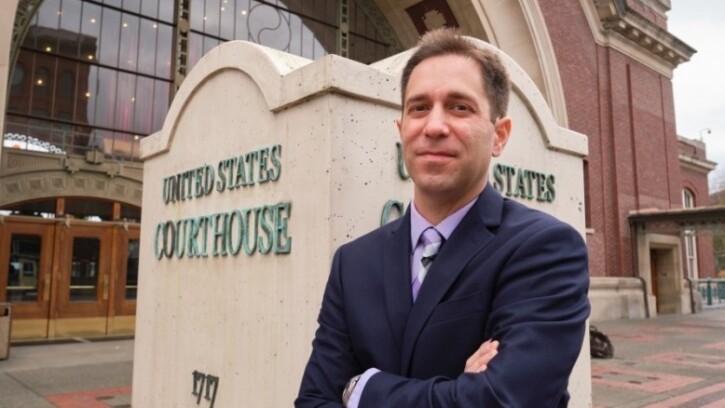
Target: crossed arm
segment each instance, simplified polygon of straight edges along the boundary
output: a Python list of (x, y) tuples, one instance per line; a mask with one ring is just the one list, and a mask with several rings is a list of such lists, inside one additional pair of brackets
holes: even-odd
[[(455, 378), (440, 376), (424, 379), (415, 379), (395, 374), (395, 367), (376, 367), (383, 370), (372, 376), (365, 386), (359, 407), (441, 407), (556, 406), (565, 405), (567, 380), (580, 349), (589, 308), (587, 297), (588, 279), (585, 248), (578, 234), (572, 228), (555, 225), (532, 234), (514, 251), (505, 265), (505, 272), (498, 276), (491, 312), (487, 320), (487, 332), (501, 343), (497, 347), (484, 343), (466, 362), (465, 371)], [(299, 397), (295, 403), (297, 407), (342, 407), (341, 394), (346, 382), (367, 369), (353, 351), (346, 319), (339, 272), (340, 259), (336, 256), (319, 319), (320, 326), (313, 344), (313, 352), (305, 372)]]
[(480, 373), (485, 371), (489, 363), (498, 353), (499, 342), (495, 340), (487, 340), (467, 359), (464, 371), (466, 373)]

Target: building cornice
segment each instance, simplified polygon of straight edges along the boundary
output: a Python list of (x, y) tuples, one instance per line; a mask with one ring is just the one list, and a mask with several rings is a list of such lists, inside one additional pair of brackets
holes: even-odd
[(718, 163), (711, 161), (707, 160), (703, 160), (689, 155), (680, 153), (679, 158), (681, 166), (688, 169), (706, 174), (715, 169)]
[(646, 18), (628, 5), (626, 0), (580, 0), (597, 43), (603, 46), (610, 47), (619, 51), (648, 67), (671, 79), (673, 71), (679, 64), (689, 61), (696, 50), (661, 27)]
[(671, 0), (644, 0), (643, 3), (646, 6), (655, 11), (662, 16), (666, 15), (665, 13), (671, 9)]
[(686, 152), (680, 152), (679, 155), (680, 163), (681, 167), (706, 174), (715, 169), (718, 163), (709, 160), (705, 157), (698, 157), (697, 152), (698, 150), (702, 152), (702, 155), (706, 155), (706, 144), (701, 140), (686, 138), (678, 135), (677, 137), (679, 142), (693, 148), (695, 153), (689, 154)]
[(121, 202), (140, 207), (142, 198), (143, 165), (137, 162), (115, 161), (107, 161), (92, 152), (85, 157), (72, 155), (8, 148), (4, 148), (0, 157), (0, 208), (10, 205), (30, 201), (65, 196), (88, 197)]

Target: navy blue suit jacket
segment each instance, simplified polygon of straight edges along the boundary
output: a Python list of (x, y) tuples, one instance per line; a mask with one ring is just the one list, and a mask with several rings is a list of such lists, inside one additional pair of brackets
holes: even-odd
[[(383, 370), (371, 378), (363, 390), (360, 407), (560, 407), (568, 404), (567, 380), (581, 348), (589, 309), (586, 247), (580, 235), (570, 226), (550, 216), (505, 198), (488, 185), (477, 201), (442, 247), (430, 269), (415, 303), (411, 299), (410, 270), (410, 214), (339, 248), (334, 257), (331, 273), (324, 294), (312, 351), (295, 405), (299, 407), (341, 407), (341, 392), (350, 378), (372, 367)], [(486, 339), (500, 340), (499, 354), (490, 362), (486, 371), (478, 374), (462, 373), (467, 359)]]

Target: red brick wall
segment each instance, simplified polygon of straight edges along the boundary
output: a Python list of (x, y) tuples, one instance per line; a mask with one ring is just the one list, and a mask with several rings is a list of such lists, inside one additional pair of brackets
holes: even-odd
[(707, 175), (685, 168), (681, 168), (682, 176), (682, 182), (681, 189), (686, 188), (690, 190), (695, 196), (695, 207), (707, 206), (710, 204), (710, 200), (708, 190), (708, 184)]
[(628, 216), (631, 210), (650, 208), (668, 209), (681, 207), (681, 179), (678, 156), (679, 146), (675, 131), (674, 108), (671, 81), (619, 52), (596, 44), (580, 3), (576, 1), (541, 0), (540, 4), (549, 32), (556, 56), (566, 100), (570, 128), (589, 136), (588, 174), (589, 216), (594, 233), (587, 235), (590, 258), (590, 272), (592, 276), (633, 276), (631, 242)]
[[(601, 197), (605, 194), (610, 195), (615, 193), (611, 188), (613, 184), (605, 182), (613, 177), (613, 170), (602, 172), (602, 150), (610, 151), (601, 145), (608, 141), (601, 139), (602, 128), (609, 129), (610, 122), (600, 117), (604, 108), (600, 102), (609, 98), (608, 86), (600, 83), (604, 81), (598, 67), (602, 52), (595, 44), (586, 19), (580, 7), (562, 4), (556, 0), (544, 0), (540, 3), (554, 46), (566, 99), (570, 128), (587, 135), (589, 139), (588, 171), (590, 175), (587, 181), (589, 199), (588, 203), (589, 217), (591, 224), (586, 227), (594, 229), (596, 233), (586, 235), (589, 251), (590, 275), (595, 276), (603, 276), (607, 274), (607, 267), (605, 253), (616, 251), (611, 242), (604, 240), (603, 230), (617, 228), (617, 223), (613, 221), (612, 208), (604, 205)], [(587, 89), (587, 92), (576, 92), (581, 89)], [(603, 191), (605, 187), (610, 188), (608, 192)], [(563, 47), (556, 44), (568, 44)]]

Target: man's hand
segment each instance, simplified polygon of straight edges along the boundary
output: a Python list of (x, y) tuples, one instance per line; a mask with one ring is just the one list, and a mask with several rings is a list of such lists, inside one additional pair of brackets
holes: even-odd
[(477, 373), (484, 372), (487, 368), (487, 364), (497, 355), (498, 351), (499, 342), (495, 340), (487, 340), (467, 359), (464, 372), (469, 373)]

